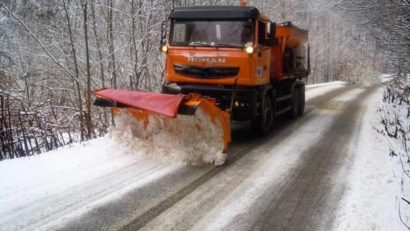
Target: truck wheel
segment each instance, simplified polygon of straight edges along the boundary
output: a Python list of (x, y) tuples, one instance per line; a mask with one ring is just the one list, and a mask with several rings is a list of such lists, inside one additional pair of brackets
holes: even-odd
[(291, 119), (295, 119), (299, 114), (300, 106), (300, 92), (299, 87), (296, 87), (293, 92), (292, 98), (290, 103), (291, 109), (288, 114)]
[(299, 101), (298, 116), (303, 115), (305, 108), (305, 85), (301, 85), (298, 87), (299, 93)]
[(265, 99), (261, 106), (260, 110), (261, 110), (260, 114), (256, 119), (252, 120), (252, 127), (255, 132), (261, 135), (266, 135), (271, 131), (273, 124), (274, 120), (274, 116), (273, 112), (271, 99), (265, 95)]

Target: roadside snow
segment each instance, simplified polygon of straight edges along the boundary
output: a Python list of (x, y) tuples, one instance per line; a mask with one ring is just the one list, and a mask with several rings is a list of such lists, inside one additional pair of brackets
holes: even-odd
[(336, 81), (332, 82), (322, 83), (318, 84), (306, 85), (306, 100), (312, 99), (313, 98), (318, 97), (325, 94), (335, 90), (340, 89), (347, 86), (347, 83), (342, 81)]
[(328, 87), (340, 85), (347, 85), (347, 82), (343, 81), (331, 81), (333, 82), (328, 82), (316, 84), (312, 84), (306, 85), (306, 89), (309, 89), (321, 87), (323, 88), (324, 87)]
[(380, 80), (382, 83), (386, 83), (392, 81), (394, 78), (393, 74), (383, 74), (379, 76)]
[(372, 97), (368, 104), (368, 108), (363, 117), (360, 133), (354, 146), (355, 150), (355, 157), (353, 161), (353, 165), (349, 172), (347, 189), (344, 198), (340, 204), (339, 214), (334, 224), (334, 230), (398, 230), (407, 230), (399, 221), (396, 197), (400, 187), (399, 178), (395, 173), (394, 169), (396, 165), (392, 162), (392, 158), (387, 154), (389, 153), (388, 144), (384, 137), (376, 132), (375, 127), (378, 114), (376, 110), (380, 103), (383, 89), (379, 89), (375, 94), (378, 97)]
[(149, 159), (140, 154), (138, 149), (131, 152), (119, 146), (106, 136), (91, 141), (66, 147), (37, 156), (1, 161), (0, 166), (0, 230), (47, 230), (57, 224), (61, 224), (76, 216), (83, 214), (98, 205), (122, 196), (126, 192), (144, 185), (172, 172), (181, 167), (181, 165), (165, 163)]

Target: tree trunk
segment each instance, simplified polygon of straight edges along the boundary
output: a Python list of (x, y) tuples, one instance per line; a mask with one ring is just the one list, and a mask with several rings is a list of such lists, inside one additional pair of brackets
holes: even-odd
[(67, 6), (65, 1), (63, 1), (63, 8), (64, 10), (67, 23), (68, 31), (70, 40), (71, 50), (73, 58), (75, 73), (75, 75), (78, 81), (75, 81), (76, 88), (77, 92), (77, 100), (79, 113), (80, 129), (81, 140), (83, 141), (85, 137), (84, 136), (84, 119), (82, 101), (81, 91), (81, 87), (79, 81), (79, 71), (76, 53), (75, 45), (72, 32), (71, 25), (71, 21), (69, 15)]
[(86, 90), (86, 112), (85, 117), (87, 129), (87, 138), (90, 139), (95, 136), (94, 135), (93, 128), (91, 117), (92, 119), (91, 104), (92, 99), (91, 96), (91, 83), (90, 62), (89, 52), (88, 35), (88, 29), (87, 22), (88, 16), (87, 11), (88, 5), (87, 7), (87, 2), (82, 2), (83, 14), (83, 20), (84, 38), (85, 42), (86, 64), (87, 81)]

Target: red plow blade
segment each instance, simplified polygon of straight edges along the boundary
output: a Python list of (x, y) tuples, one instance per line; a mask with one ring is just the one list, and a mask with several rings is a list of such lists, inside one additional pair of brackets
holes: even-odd
[(206, 98), (198, 94), (178, 95), (110, 89), (99, 90), (94, 93), (97, 97), (95, 104), (96, 106), (111, 107), (115, 116), (116, 127), (111, 130), (111, 136), (125, 142), (126, 146), (134, 146), (135, 142), (144, 146), (161, 148), (150, 153), (166, 153), (165, 156), (179, 156), (181, 160), (196, 164), (203, 163), (211, 163), (219, 166), (225, 162), (226, 154), (222, 152), (226, 150), (231, 140), (230, 114), (216, 106), (213, 99)]
[(184, 97), (183, 95), (173, 95), (165, 94), (150, 92), (141, 92), (124, 90), (112, 89), (102, 89), (104, 90), (99, 90), (93, 93), (98, 97), (105, 99), (114, 101), (125, 105), (131, 107), (147, 111), (156, 113), (170, 117), (174, 117), (177, 115), (179, 107)]

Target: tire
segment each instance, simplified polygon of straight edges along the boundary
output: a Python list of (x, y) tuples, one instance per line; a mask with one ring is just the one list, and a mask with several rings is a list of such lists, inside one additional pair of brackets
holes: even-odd
[(299, 87), (295, 87), (295, 90), (294, 88), (293, 93), (290, 104), (291, 108), (292, 109), (288, 112), (288, 116), (292, 119), (294, 119), (298, 117), (300, 108), (300, 102), (299, 104), (300, 98), (300, 94)]
[(260, 114), (256, 119), (252, 120), (252, 127), (254, 131), (260, 135), (264, 136), (268, 134), (272, 129), (274, 121), (274, 116), (271, 98), (267, 96), (265, 96), (265, 98), (259, 110), (260, 110)]
[(299, 116), (303, 115), (305, 108), (305, 85), (303, 84), (298, 87), (299, 93), (299, 101), (298, 114)]
[(162, 85), (161, 93), (168, 94), (181, 94), (181, 89), (176, 86), (169, 85), (165, 84)]

